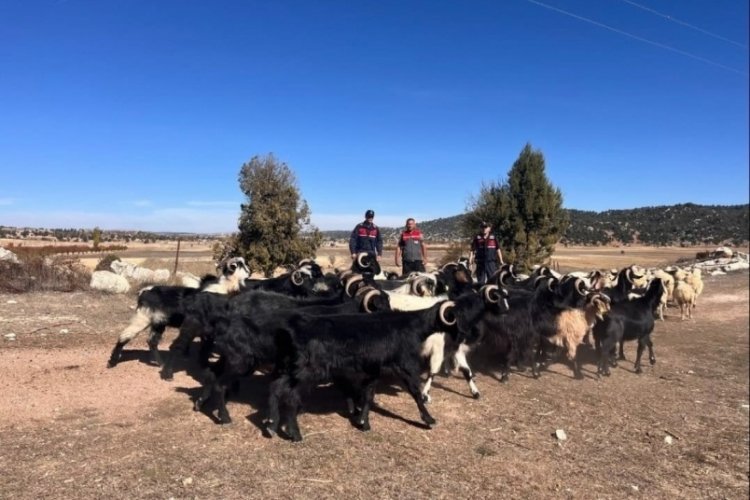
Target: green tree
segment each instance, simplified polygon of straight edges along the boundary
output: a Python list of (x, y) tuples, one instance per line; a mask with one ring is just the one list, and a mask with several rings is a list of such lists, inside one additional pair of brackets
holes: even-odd
[(294, 265), (302, 259), (314, 257), (316, 252), (322, 241), (322, 236), (317, 228), (310, 223), (310, 210), (306, 201), (300, 197), (295, 176), (287, 164), (276, 159), (271, 153), (266, 156), (254, 156), (249, 162), (242, 165), (239, 176), (240, 188), (247, 197), (247, 203), (242, 203), (238, 226), (239, 233), (233, 241), (236, 248), (234, 253), (244, 257), (250, 269), (262, 271), (269, 278), (278, 266)]
[(95, 227), (92, 232), (92, 236), (93, 246), (94, 249), (98, 249), (99, 245), (100, 245), (102, 236), (102, 232), (100, 228), (99, 227)]
[(506, 181), (483, 185), (477, 198), (473, 201), (464, 223), (464, 234), (474, 234), (480, 221), (485, 220), (492, 223), (496, 237), (500, 242), (506, 261), (515, 263), (519, 267), (528, 269), (532, 266), (547, 261), (554, 251), (554, 246), (564, 234), (569, 224), (568, 214), (562, 207), (562, 195), (559, 189), (553, 187), (546, 176), (544, 157), (540, 150), (533, 150), (530, 144), (526, 144), (510, 170)]

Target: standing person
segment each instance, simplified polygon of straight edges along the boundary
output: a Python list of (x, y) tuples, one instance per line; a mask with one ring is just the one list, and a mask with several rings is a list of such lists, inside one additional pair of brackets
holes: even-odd
[(402, 257), (402, 276), (406, 276), (412, 272), (425, 272), (424, 266), (427, 262), (426, 250), (421, 231), (416, 227), (415, 218), (408, 218), (405, 225), (405, 229), (401, 234), (395, 252), (395, 265), (400, 266), (399, 261)]
[(356, 259), (359, 253), (366, 253), (373, 257), (379, 262), (382, 252), (383, 247), (381, 234), (379, 229), (373, 222), (375, 214), (373, 210), (367, 210), (365, 214), (365, 220), (357, 224), (354, 228), (350, 236), (349, 247), (352, 260)]
[(476, 261), (476, 272), (477, 282), (481, 285), (485, 284), (488, 278), (492, 276), (498, 268), (498, 264), (502, 265), (503, 261), (501, 251), (495, 236), (491, 231), (491, 225), (483, 221), (480, 225), (481, 232), (474, 236), (471, 245), (471, 251), (469, 259), (469, 265)]

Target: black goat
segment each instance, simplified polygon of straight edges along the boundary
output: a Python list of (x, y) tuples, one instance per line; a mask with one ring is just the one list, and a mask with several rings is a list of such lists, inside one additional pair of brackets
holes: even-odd
[(111, 353), (107, 366), (111, 368), (117, 365), (120, 358), (123, 347), (145, 329), (150, 327), (150, 333), (148, 343), (151, 355), (151, 362), (159, 367), (162, 363), (158, 350), (158, 345), (166, 327), (180, 327), (185, 317), (186, 312), (191, 306), (194, 297), (203, 293), (225, 294), (240, 291), (241, 283), (250, 275), (243, 258), (233, 258), (228, 260), (221, 265), (222, 275), (218, 280), (212, 276), (203, 277), (200, 288), (193, 288), (178, 286), (156, 286), (144, 288), (139, 293), (136, 312), (130, 323), (120, 334), (117, 342)]
[[(444, 301), (422, 311), (376, 313), (371, 315), (310, 316), (296, 313), (278, 326), (277, 335), (280, 365), (285, 367), (282, 374), (272, 384), (269, 401), (270, 413), (267, 428), (272, 435), (278, 431), (282, 410), (285, 415), (287, 431), (292, 439), (299, 442), (302, 438), (297, 422), (297, 415), (300, 409), (302, 391), (316, 384), (338, 377), (344, 378), (361, 387), (362, 407), (356, 422), (364, 430), (369, 429), (369, 409), (376, 384), (383, 370), (390, 370), (399, 377), (418, 406), (421, 418), (429, 426), (436, 422), (426, 409), (420, 390), (420, 354), (422, 345), (426, 338), (436, 331), (446, 331), (455, 341), (469, 333), (474, 323), (478, 320), (485, 308), (482, 298), (474, 294), (468, 294), (454, 301)], [(243, 358), (237, 355), (231, 363), (243, 367)], [(220, 387), (227, 383), (227, 379), (218, 381)], [(229, 351), (238, 352), (238, 345)]]
[[(294, 297), (280, 293), (260, 291), (245, 292), (230, 298), (225, 296), (217, 296), (213, 294), (198, 294), (193, 300), (189, 311), (186, 315), (178, 336), (170, 347), (170, 354), (161, 371), (161, 377), (166, 380), (172, 379), (174, 371), (173, 364), (177, 352), (187, 353), (189, 347), (195, 338), (201, 338), (201, 348), (199, 359), (202, 366), (207, 366), (217, 331), (228, 328), (233, 316), (250, 316), (261, 312), (265, 313), (282, 310), (291, 310), (300, 308), (313, 314), (335, 314), (391, 310), (387, 294), (371, 289), (362, 288), (353, 298), (333, 297)], [(242, 324), (239, 318), (235, 318), (238, 324)]]
[(652, 365), (656, 362), (653, 350), (653, 345), (650, 337), (654, 327), (654, 319), (653, 310), (660, 300), (665, 288), (661, 279), (655, 278), (650, 284), (644, 296), (634, 300), (612, 303), (610, 312), (603, 321), (596, 324), (593, 330), (598, 356), (598, 374), (609, 376), (611, 372), (609, 368), (611, 355), (617, 342), (620, 342), (620, 358), (624, 359), (622, 345), (623, 341), (638, 340), (637, 354), (635, 362), (635, 373), (642, 373), (641, 358), (644, 348), (648, 346), (649, 354), (649, 360)]

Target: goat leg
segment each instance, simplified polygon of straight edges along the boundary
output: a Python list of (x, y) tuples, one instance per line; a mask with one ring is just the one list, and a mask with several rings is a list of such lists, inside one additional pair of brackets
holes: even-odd
[(653, 349), (653, 344), (650, 337), (650, 334), (646, 336), (646, 344), (648, 348), (649, 352), (649, 361), (652, 366), (656, 363), (656, 360)]
[(151, 363), (157, 366), (162, 366), (163, 362), (159, 353), (158, 348), (160, 341), (166, 327), (166, 325), (154, 325), (151, 330), (149, 338), (147, 342), (150, 351)]
[(645, 343), (644, 338), (638, 339), (637, 353), (635, 363), (635, 373), (639, 374), (642, 373), (641, 360), (642, 354), (645, 348)]
[[(405, 386), (407, 390), (411, 395), (417, 404), (420, 414), (421, 419), (429, 426), (436, 424), (436, 420), (430, 415), (423, 401), (422, 396), (419, 390), (420, 381), (418, 371), (417, 369), (402, 368), (397, 370), (397, 372)], [(419, 362), (415, 362), (413, 366), (418, 366)]]
[(474, 381), (474, 375), (467, 361), (466, 355), (470, 348), (467, 344), (461, 344), (454, 355), (454, 359), (468, 384), (472, 395), (474, 399), (480, 398), (481, 394)]

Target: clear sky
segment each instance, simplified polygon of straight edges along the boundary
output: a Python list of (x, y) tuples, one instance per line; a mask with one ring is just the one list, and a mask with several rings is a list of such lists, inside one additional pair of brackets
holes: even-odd
[(483, 183), (501, 181), (527, 141), (545, 154), (548, 178), (563, 191), (565, 207), (593, 211), (679, 203), (748, 204), (749, 180), (748, 135), (748, 2), (744, 0), (451, 0), (198, 1), (194, 0), (0, 0), (0, 225), (210, 232), (235, 231), (242, 196), (237, 179), (241, 165), (253, 156), (272, 152), (295, 172), (301, 193), (311, 206), (313, 222), (322, 229), (350, 229), (372, 207), (381, 226), (401, 226), (408, 215), (423, 220), (462, 214)]

